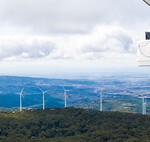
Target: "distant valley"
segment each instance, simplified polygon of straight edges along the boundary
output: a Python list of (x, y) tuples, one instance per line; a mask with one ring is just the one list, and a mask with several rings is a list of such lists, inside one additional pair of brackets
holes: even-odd
[(26, 77), (4, 76), (0, 76), (0, 91), (3, 91), (0, 95), (0, 110), (15, 110), (19, 109), (19, 97), (18, 93), (24, 88), (23, 95), (23, 99), (22, 101), (23, 105), (23, 109), (33, 109), (42, 108), (42, 93), (38, 87), (42, 88), (44, 90), (48, 90), (45, 94), (45, 108), (64, 108), (64, 91), (62, 87), (64, 86), (67, 91), (67, 107), (73, 107), (99, 110), (100, 104), (100, 93), (103, 88), (103, 111), (118, 111), (138, 113), (142, 113), (142, 101), (141, 96), (147, 96), (147, 113), (150, 113), (150, 102), (148, 97), (150, 97), (150, 80), (145, 77), (110, 77), (112, 76), (106, 77), (102, 77), (98, 79), (90, 79), (92, 80), (84, 79), (52, 79), (44, 78)]

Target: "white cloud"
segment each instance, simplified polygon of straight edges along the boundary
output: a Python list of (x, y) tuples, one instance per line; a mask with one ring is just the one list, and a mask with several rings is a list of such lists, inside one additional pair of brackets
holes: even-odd
[[(49, 66), (50, 71), (52, 67), (55, 73), (63, 63), (64, 66), (62, 68), (63, 72), (69, 71), (69, 66), (74, 71), (74, 66), (76, 66), (76, 70), (83, 70), (84, 67), (87, 70), (93, 68), (97, 69), (106, 65), (110, 66), (111, 64), (121, 65), (127, 65), (136, 64), (136, 40), (141, 39), (141, 35), (144, 34), (144, 29), (148, 27), (150, 11), (148, 6), (142, 1), (132, 0), (116, 0), (115, 2), (111, 0), (38, 0), (0, 0), (0, 63), (5, 69), (4, 71), (10, 72), (12, 71), (20, 73), (17, 69), (23, 62), (19, 70), (24, 70), (26, 73), (26, 67), (31, 69), (34, 64), (36, 67), (33, 72), (44, 70), (45, 72), (45, 67)], [(7, 70), (10, 64), (15, 62), (15, 66), (12, 64), (11, 69)]]
[(48, 38), (34, 37), (20, 37), (6, 36), (2, 36), (4, 37), (0, 37), (0, 59), (13, 59), (24, 58), (28, 59), (37, 58), (42, 58), (48, 56), (54, 50), (55, 46)]
[(71, 35), (60, 37), (62, 36), (48, 37), (39, 37), (31, 36), (33, 37), (23, 36), (22, 37), (6, 36), (0, 37), (0, 58), (3, 59), (29, 59), (43, 58), (54, 59), (94, 59), (105, 60), (108, 56), (109, 55), (109, 59), (114, 58), (120, 57), (120, 55), (134, 54), (135, 52), (134, 43), (129, 31), (127, 31), (118, 24), (114, 23), (116, 24), (106, 25), (100, 25), (98, 26), (90, 33), (82, 35)]
[(0, 23), (1, 29), (6, 29), (0, 31), (0, 34), (16, 34), (14, 33), (20, 34), (29, 33), (34, 35), (39, 34), (48, 34), (46, 35), (65, 33), (69, 34), (82, 33), (87, 33), (92, 31), (94, 27), (98, 24), (106, 23), (110, 24), (114, 21), (119, 21), (123, 25), (129, 28), (129, 27), (134, 28), (134, 25), (138, 24), (139, 22), (144, 21), (149, 18), (150, 11), (146, 5), (142, 0), (136, 1), (138, 0), (116, 0), (115, 3), (111, 0), (53, 0), (14, 0), (0, 0)]
[(112, 56), (113, 59), (122, 54), (135, 54), (135, 44), (133, 39), (129, 31), (127, 31), (119, 25), (117, 24), (114, 24), (110, 25), (100, 25), (95, 28), (91, 33), (84, 35), (78, 35), (63, 37), (56, 41), (57, 53), (61, 53), (56, 55), (58, 55), (58, 58), (62, 58), (81, 59), (96, 59), (105, 60), (105, 59), (107, 56), (108, 55)]

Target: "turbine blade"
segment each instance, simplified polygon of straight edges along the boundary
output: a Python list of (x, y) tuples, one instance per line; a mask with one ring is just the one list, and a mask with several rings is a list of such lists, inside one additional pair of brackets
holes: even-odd
[(45, 92), (38, 86), (37, 86), (40, 91), (43, 92)]
[(65, 89), (63, 85), (62, 87), (65, 92)]
[(21, 95), (23, 93), (24, 89), (25, 88), (23, 88), (20, 93)]
[(42, 91), (45, 93), (49, 91), (50, 90), (45, 90), (47, 91)]

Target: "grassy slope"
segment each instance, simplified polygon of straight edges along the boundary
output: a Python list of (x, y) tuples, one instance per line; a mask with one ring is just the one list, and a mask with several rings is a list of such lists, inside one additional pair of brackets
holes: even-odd
[(112, 142), (148, 142), (150, 138), (150, 116), (145, 116), (138, 114), (134, 114), (114, 112), (102, 112), (91, 110), (87, 110), (71, 108), (67, 108), (65, 109), (52, 109), (28, 111), (22, 112), (11, 113), (1, 112), (0, 115), (0, 141), (7, 141), (14, 142), (23, 141), (27, 142), (28, 141), (32, 142), (36, 141), (43, 142), (43, 141), (47, 142), (75, 142), (79, 141), (84, 142), (105, 142), (103, 141)]

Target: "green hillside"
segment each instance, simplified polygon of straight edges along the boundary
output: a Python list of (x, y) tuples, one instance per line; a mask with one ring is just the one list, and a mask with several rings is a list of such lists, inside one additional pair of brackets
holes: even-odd
[(67, 108), (65, 109), (56, 109), (36, 110), (30, 110), (22, 112), (17, 112), (13, 113), (7, 112), (0, 112), (0, 141), (5, 142), (5, 141), (14, 142), (150, 142), (150, 116), (144, 116), (140, 114), (135, 114), (115, 112), (101, 112), (93, 110), (88, 110), (72, 108)]

